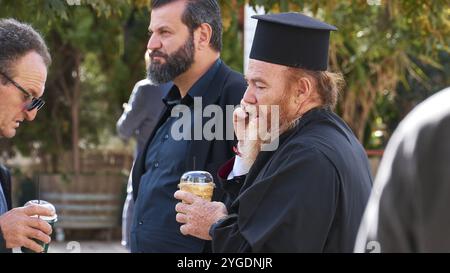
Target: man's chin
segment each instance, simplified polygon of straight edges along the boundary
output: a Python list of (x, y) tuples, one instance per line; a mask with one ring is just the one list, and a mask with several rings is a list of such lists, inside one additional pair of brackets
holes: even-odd
[(168, 79), (163, 79), (155, 78), (151, 76), (148, 73), (147, 75), (147, 79), (151, 81), (153, 83), (159, 85), (161, 84), (165, 84), (171, 81), (173, 81)]
[(4, 131), (0, 132), (0, 137), (7, 138), (13, 138), (16, 134), (16, 129), (11, 129), (9, 130), (8, 130), (4, 132), (2, 132)]

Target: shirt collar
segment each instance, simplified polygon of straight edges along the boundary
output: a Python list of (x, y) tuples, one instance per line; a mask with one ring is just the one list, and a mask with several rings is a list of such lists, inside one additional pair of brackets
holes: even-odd
[(180, 92), (177, 86), (175, 85), (171, 88), (167, 95), (163, 98), (163, 102), (164, 102), (166, 106), (170, 108), (176, 105), (181, 104), (189, 106), (193, 104), (194, 100), (193, 101), (194, 97), (201, 97), (205, 96), (207, 92), (206, 92), (209, 86), (217, 72), (222, 62), (220, 58), (215, 61), (215, 62), (208, 70), (189, 90), (187, 94), (184, 98), (181, 98)]

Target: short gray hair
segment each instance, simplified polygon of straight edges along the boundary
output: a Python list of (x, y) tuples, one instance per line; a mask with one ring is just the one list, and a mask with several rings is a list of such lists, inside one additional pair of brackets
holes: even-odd
[(13, 73), (14, 63), (19, 59), (28, 53), (34, 51), (41, 56), (47, 68), (51, 63), (51, 57), (47, 47), (41, 35), (29, 25), (18, 21), (14, 19), (0, 19), (0, 71), (9, 76), (14, 77)]

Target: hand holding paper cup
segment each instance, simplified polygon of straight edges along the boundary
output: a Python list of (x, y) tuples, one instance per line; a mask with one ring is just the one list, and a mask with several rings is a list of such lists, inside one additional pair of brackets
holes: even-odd
[[(56, 213), (52, 216), (40, 216), (36, 215), (32, 216), (40, 219), (45, 221), (50, 224), (51, 227), (54, 228), (54, 225), (57, 221), (56, 209), (55, 208), (52, 204), (46, 201), (42, 200), (32, 200), (27, 202), (24, 206), (24, 207), (32, 205), (37, 205), (45, 207), (51, 210)], [(38, 240), (34, 239), (37, 243), (43, 247), (43, 252), (41, 253), (47, 253), (48, 251), (49, 244), (42, 242)], [(22, 247), (21, 249), (23, 253), (35, 253), (32, 250), (25, 247)]]

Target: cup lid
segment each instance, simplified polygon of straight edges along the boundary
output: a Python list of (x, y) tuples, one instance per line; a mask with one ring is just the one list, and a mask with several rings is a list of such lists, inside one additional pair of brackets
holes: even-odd
[[(56, 221), (57, 219), (56, 209), (55, 209), (54, 205), (44, 200), (31, 200), (24, 204), (26, 205), (23, 206), (36, 205), (37, 205), (45, 207), (51, 210), (56, 213), (52, 216), (39, 216), (39, 218), (45, 221)], [(31, 217), (38, 217), (38, 215), (35, 215)]]
[(214, 181), (213, 177), (209, 172), (205, 171), (191, 171), (183, 174), (180, 180), (180, 183), (213, 183)]

